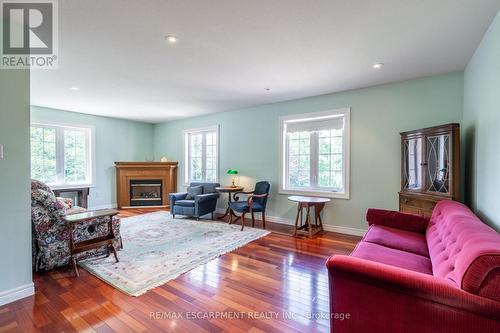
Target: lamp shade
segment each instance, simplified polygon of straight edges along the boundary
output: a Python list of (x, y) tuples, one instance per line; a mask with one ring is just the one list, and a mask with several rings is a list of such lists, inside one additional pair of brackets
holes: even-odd
[(229, 169), (227, 172), (227, 174), (231, 175), (235, 175), (238, 174), (238, 170), (233, 169)]

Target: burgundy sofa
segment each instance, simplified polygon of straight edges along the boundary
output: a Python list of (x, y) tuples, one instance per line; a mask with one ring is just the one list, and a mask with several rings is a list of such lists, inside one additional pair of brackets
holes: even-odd
[[(330, 290), (331, 331), (336, 333), (349, 332), (482, 332), (500, 332), (500, 234), (480, 221), (466, 206), (457, 202), (445, 200), (438, 203), (430, 219), (414, 215), (375, 209), (368, 210), (367, 218), (370, 228), (350, 256), (334, 255), (327, 260), (329, 276)], [(337, 320), (339, 313), (349, 313), (349, 319)]]

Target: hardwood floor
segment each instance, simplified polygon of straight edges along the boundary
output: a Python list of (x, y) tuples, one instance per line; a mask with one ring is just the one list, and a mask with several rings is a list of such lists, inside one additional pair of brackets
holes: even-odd
[[(34, 275), (36, 292), (34, 296), (0, 307), (0, 333), (8, 332), (174, 332), (328, 332), (329, 324), (327, 319), (308, 318), (308, 314), (329, 314), (328, 283), (325, 261), (331, 254), (348, 254), (360, 239), (356, 237), (326, 232), (314, 239), (296, 238), (286, 235), (289, 230), (281, 225), (270, 223), (268, 229), (277, 231), (182, 275), (178, 278), (139, 297), (129, 297), (83, 270), (79, 278), (75, 278), (69, 269), (64, 268)], [(131, 210), (120, 212), (123, 217), (146, 213), (152, 210)]]

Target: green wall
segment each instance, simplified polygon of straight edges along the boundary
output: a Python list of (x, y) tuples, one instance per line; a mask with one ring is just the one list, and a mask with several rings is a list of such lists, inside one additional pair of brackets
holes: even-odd
[(466, 68), (464, 75), (464, 120), (466, 151), (466, 186), (465, 197), (466, 201), (478, 214), (484, 221), (500, 230), (500, 207), (499, 202), (500, 176), (500, 157), (499, 153), (500, 137), (500, 12), (493, 22)]
[(30, 114), (29, 110), (30, 94), (30, 79), (28, 70), (0, 70), (0, 144), (4, 144), (4, 159), (0, 159), (0, 297), (0, 304), (11, 300), (13, 289), (20, 288), (19, 293), (26, 297), (32, 290), (31, 257), (31, 242), (29, 160), (29, 130)]
[(96, 151), (96, 187), (90, 190), (89, 204), (90, 208), (105, 208), (116, 204), (116, 186), (114, 161), (144, 161), (153, 159), (153, 125), (151, 124), (105, 117), (96, 116), (33, 106), (31, 107), (32, 117), (32, 122), (53, 122), (67, 124), (89, 125), (95, 127)]
[[(350, 228), (365, 229), (364, 215), (367, 208), (374, 207), (397, 209), (398, 205), (397, 193), (400, 188), (400, 145), (399, 132), (424, 127), (453, 122), (461, 123), (463, 106), (463, 72), (449, 74), (372, 87), (363, 89), (284, 102), (158, 124), (154, 128), (154, 150), (156, 160), (163, 156), (180, 162), (179, 184), (183, 184), (183, 130), (220, 124), (220, 183), (229, 184), (229, 179), (223, 172), (231, 167), (241, 172), (240, 183), (250, 189), (257, 180), (270, 180), (274, 189), (269, 204), (268, 215), (292, 220), (296, 211), (296, 206), (287, 201), (287, 195), (277, 194), (278, 184), (279, 116), (347, 107), (351, 107), (351, 200), (334, 199), (326, 208), (324, 218), (326, 224)], [(220, 207), (225, 203), (219, 202)]]

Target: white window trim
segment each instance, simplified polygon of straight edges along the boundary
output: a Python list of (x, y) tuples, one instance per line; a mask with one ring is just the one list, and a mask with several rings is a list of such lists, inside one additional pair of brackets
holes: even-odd
[[(288, 194), (310, 196), (318, 196), (341, 199), (350, 199), (350, 114), (351, 108), (341, 108), (339, 109), (335, 109), (311, 113), (297, 114), (279, 117), (280, 128), (279, 135), (279, 194)], [(310, 118), (318, 118), (331, 116), (336, 114), (341, 115), (345, 115), (344, 144), (343, 146), (344, 192), (338, 192), (326, 191), (319, 188), (307, 190), (300, 188), (293, 189), (293, 188), (285, 188), (287, 174), (286, 167), (287, 152), (285, 146), (286, 142), (285, 123), (286, 121)]]
[[(96, 176), (97, 172), (96, 163), (96, 150), (95, 129), (95, 125), (89, 125), (69, 123), (53, 122), (35, 122), (30, 123), (30, 128), (33, 127), (62, 128), (91, 130), (88, 139), (91, 142), (87, 142), (89, 149), (87, 155), (90, 162), (88, 165), (88, 170), (91, 181), (90, 183), (72, 184), (46, 184), (53, 189), (66, 189), (86, 187), (95, 188), (96, 186)], [(56, 163), (60, 163), (64, 164), (64, 149), (56, 149), (56, 153), (60, 156), (56, 156)], [(56, 146), (61, 139), (57, 137), (57, 131), (56, 134)], [(63, 166), (59, 165), (58, 170), (64, 170)]]
[(217, 153), (216, 165), (217, 169), (215, 182), (219, 182), (220, 164), (220, 148), (219, 129), (219, 125), (212, 126), (197, 128), (187, 129), (183, 130), (183, 145), (184, 177), (183, 176), (184, 182), (184, 186), (188, 187), (191, 181), (189, 178), (189, 163), (190, 155), (189, 157), (188, 135), (199, 132), (216, 131), (216, 155)]

